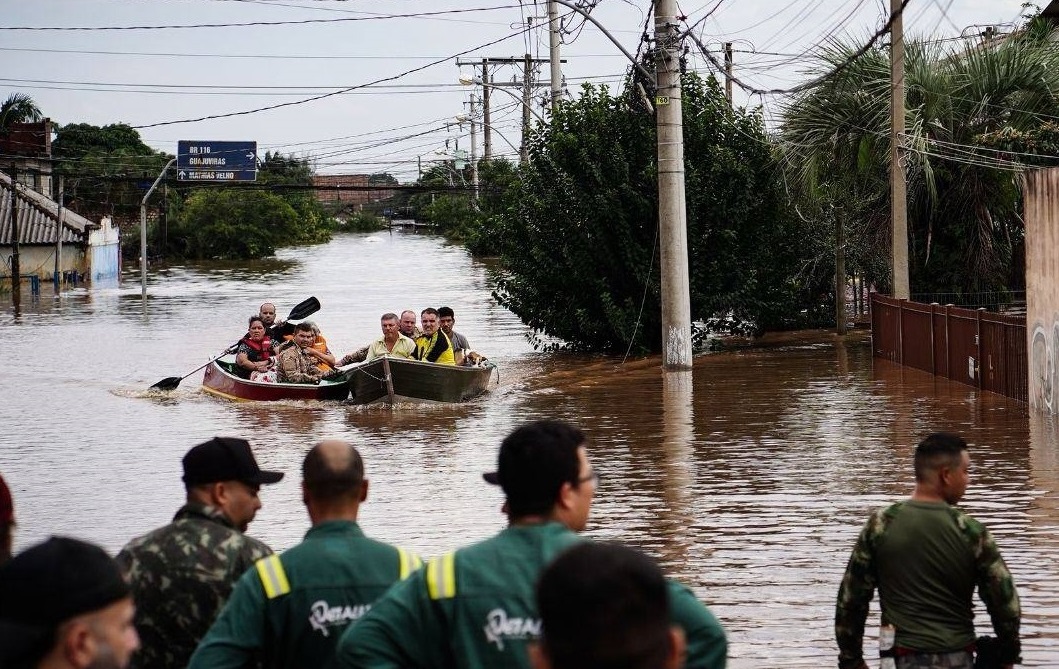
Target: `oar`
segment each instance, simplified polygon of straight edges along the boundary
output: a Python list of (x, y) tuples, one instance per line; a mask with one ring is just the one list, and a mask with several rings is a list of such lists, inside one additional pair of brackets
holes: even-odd
[[(177, 388), (180, 382), (184, 379), (234, 351), (239, 342), (227, 348), (221, 355), (212, 359), (183, 376), (177, 377), (167, 377), (154, 384), (149, 388), (167, 391)], [(315, 297), (310, 297), (300, 303), (293, 308), (288, 316), (287, 320), (301, 320), (306, 318), (319, 310), (321, 306), (319, 300)]]

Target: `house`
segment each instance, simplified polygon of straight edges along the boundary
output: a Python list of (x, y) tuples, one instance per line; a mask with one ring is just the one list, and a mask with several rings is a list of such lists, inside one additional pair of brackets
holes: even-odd
[[(17, 231), (20, 276), (54, 281), (55, 276), (75, 278), (85, 277), (94, 281), (117, 281), (120, 266), (120, 246), (117, 227), (113, 227), (108, 217), (98, 224), (66, 208), (60, 209), (57, 202), (33, 190), (19, 180), (17, 187), (17, 206), (12, 203), (12, 181), (11, 176), (0, 171), (0, 273), (0, 277), (11, 278), (15, 245), (15, 231)], [(12, 216), (17, 211), (17, 220)]]

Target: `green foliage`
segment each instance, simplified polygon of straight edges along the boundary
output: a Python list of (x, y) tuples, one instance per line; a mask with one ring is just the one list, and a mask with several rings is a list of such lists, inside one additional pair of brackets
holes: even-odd
[(344, 219), (340, 219), (337, 224), (337, 230), (344, 232), (370, 232), (384, 229), (388, 226), (386, 219), (368, 212), (355, 212)]
[(62, 160), (57, 163), (57, 172), (64, 176), (66, 206), (95, 221), (106, 215), (111, 215), (120, 223), (129, 223), (139, 220), (140, 203), (145, 193), (136, 182), (153, 182), (170, 159), (169, 155), (155, 151), (143, 143), (137, 131), (124, 123), (99, 127), (88, 124), (68, 124), (59, 128), (52, 146), (53, 156)]
[(43, 115), (31, 97), (27, 94), (14, 92), (0, 105), (0, 134), (6, 134), (12, 124), (27, 122), (38, 122), (43, 119)]
[[(661, 341), (655, 117), (630, 110), (626, 100), (610, 96), (608, 90), (585, 85), (579, 100), (561, 105), (548, 126), (539, 126), (530, 140), (530, 161), (513, 184), (505, 207), (495, 219), (504, 269), (497, 282), (496, 297), (540, 335), (559, 338), (572, 348), (624, 352), (631, 342), (635, 351), (659, 351)], [(687, 215), (692, 317), (718, 330), (745, 326), (755, 330), (793, 324), (802, 307), (796, 275), (800, 232), (797, 222), (788, 215), (760, 117), (730, 109), (716, 81), (686, 74), (683, 83)]]
[(299, 237), (298, 229), (301, 223), (298, 212), (280, 196), (265, 191), (231, 188), (221, 189), (199, 189), (192, 193), (184, 203), (174, 230), (170, 231), (170, 238), (181, 245), (180, 254), (188, 258), (254, 259), (273, 254), (277, 247), (288, 244), (289, 240)]
[(339, 224), (325, 210), (312, 189), (313, 183), (313, 170), (307, 160), (277, 153), (266, 152), (265, 156), (259, 167), (257, 183), (259, 187), (266, 187), (280, 196), (297, 213), (298, 223), (292, 236), (279, 245), (288, 245), (322, 243), (331, 240), (331, 231)]

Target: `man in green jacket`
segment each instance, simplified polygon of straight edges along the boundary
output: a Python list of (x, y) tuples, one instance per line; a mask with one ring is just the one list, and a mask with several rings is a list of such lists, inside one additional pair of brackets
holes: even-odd
[(359, 507), (366, 500), (368, 485), (361, 456), (353, 446), (343, 441), (323, 441), (312, 448), (303, 461), (303, 500), (313, 525), (302, 543), (290, 550), (258, 561), (238, 582), (227, 605), (190, 660), (189, 669), (231, 669), (255, 666), (292, 668), (322, 667), (330, 660), (336, 644), (346, 627), (364, 615), (389, 587), (421, 566), (419, 558), (401, 549), (365, 537), (357, 522)]
[[(588, 460), (583, 433), (562, 421), (537, 421), (518, 428), (502, 442), (497, 471), (484, 475), (488, 482), (502, 486), (510, 526), (492, 538), (441, 557), (389, 591), (368, 614), (345, 632), (334, 657), (338, 666), (353, 669), (530, 669), (526, 646), (541, 635), (541, 623), (534, 600), (534, 586), (539, 575), (557, 554), (581, 541), (575, 533), (585, 528), (598, 478)], [(671, 619), (683, 629), (688, 642), (687, 666), (693, 669), (720, 669), (725, 666), (727, 645), (722, 627), (686, 587), (669, 582)]]

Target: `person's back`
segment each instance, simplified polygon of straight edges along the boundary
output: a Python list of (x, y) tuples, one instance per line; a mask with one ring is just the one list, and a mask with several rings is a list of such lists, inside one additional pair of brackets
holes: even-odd
[(267, 667), (285, 668), (322, 667), (331, 659), (336, 643), (346, 627), (361, 618), (391, 585), (412, 573), (421, 563), (415, 555), (365, 536), (356, 521), (360, 505), (367, 497), (368, 484), (360, 455), (349, 443), (329, 440), (313, 446), (303, 462), (303, 497), (313, 524), (303, 542), (277, 556), (262, 559), (239, 580), (229, 602), (192, 657), (189, 669), (234, 669), (249, 666), (258, 658)]
[(184, 669), (193, 651), (223, 606), (238, 578), (258, 560), (273, 552), (265, 544), (242, 533), (260, 506), (256, 489), (263, 483), (276, 483), (283, 474), (260, 470), (246, 441), (239, 439), (218, 437), (192, 448), (183, 460), (187, 499), (171, 523), (129, 542), (116, 558), (132, 588), (136, 603), (135, 624), (141, 638), (141, 650), (134, 655), (132, 666), (145, 669)]

